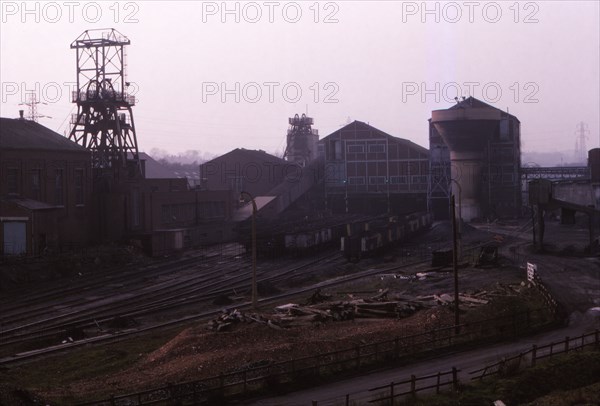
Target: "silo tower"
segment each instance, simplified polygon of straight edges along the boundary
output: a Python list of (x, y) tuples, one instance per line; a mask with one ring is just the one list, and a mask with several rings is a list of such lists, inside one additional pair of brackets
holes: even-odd
[(501, 111), (491, 106), (470, 97), (448, 109), (433, 111), (431, 121), (450, 151), (452, 192), (461, 199), (461, 212), (463, 220), (470, 221), (487, 215), (485, 208), (489, 207), (489, 202), (485, 203), (486, 196), (489, 201), (490, 191), (484, 189), (484, 184), (490, 185), (490, 178), (484, 183), (484, 177), (489, 176), (483, 168), (489, 168), (489, 157), (490, 143), (494, 135), (498, 130), (501, 119)]

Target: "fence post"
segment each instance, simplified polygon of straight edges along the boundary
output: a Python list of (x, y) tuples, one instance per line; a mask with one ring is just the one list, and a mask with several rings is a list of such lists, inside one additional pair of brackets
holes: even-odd
[(566, 353), (568, 353), (569, 349), (569, 347), (570, 339), (568, 335), (566, 338), (565, 336), (565, 340), (564, 351)]
[(415, 375), (411, 375), (411, 395), (414, 397), (416, 397), (416, 379)]
[(244, 369), (243, 377), (244, 381), (243, 389), (243, 393), (246, 394), (247, 388), (247, 369)]
[(436, 393), (439, 394), (440, 392), (440, 384), (441, 372), (438, 371), (437, 378), (436, 389)]
[(346, 398), (345, 405), (348, 406), (350, 405), (350, 394), (346, 394)]
[(458, 380), (457, 371), (456, 367), (453, 367), (452, 370), (452, 381), (453, 391), (457, 392), (456, 391), (458, 390)]
[(537, 351), (537, 345), (534, 344), (532, 348), (532, 354), (531, 365), (532, 367), (536, 365)]
[(317, 401), (313, 400), (312, 402), (312, 406), (317, 406)]
[(394, 382), (391, 382), (390, 385), (390, 405), (392, 405), (393, 406), (394, 402)]
[(116, 405), (115, 398), (115, 396), (113, 395), (111, 395), (110, 400), (111, 405), (114, 406)]
[(316, 356), (315, 359), (315, 375), (320, 376), (320, 364), (319, 360), (320, 360), (319, 356)]

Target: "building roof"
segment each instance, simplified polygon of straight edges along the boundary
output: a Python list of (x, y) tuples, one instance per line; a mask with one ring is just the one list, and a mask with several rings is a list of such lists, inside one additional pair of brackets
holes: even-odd
[(447, 109), (450, 110), (474, 108), (489, 108), (501, 111), (502, 113), (507, 115), (511, 117), (520, 122), (517, 117), (505, 111), (504, 111), (471, 96), (462, 100), (453, 106)]
[(319, 142), (323, 142), (329, 138), (334, 137), (341, 132), (362, 131), (369, 131), (375, 134), (381, 138), (386, 138), (394, 142), (405, 145), (418, 151), (424, 153), (428, 154), (429, 150), (409, 140), (402, 138), (395, 137), (365, 123), (360, 121), (355, 120), (351, 123), (337, 130), (336, 131), (320, 140)]
[(43, 202), (31, 199), (19, 197), (20, 196), (6, 196), (0, 200), (7, 203), (11, 203), (24, 208), (32, 211), (41, 210), (50, 210), (55, 209), (63, 207), (61, 206), (53, 205)]
[(20, 119), (0, 118), (0, 148), (7, 149), (20, 149), (24, 150), (28, 149), (41, 150), (68, 151), (87, 152), (85, 148), (44, 126), (36, 122), (24, 119)]
[(143, 152), (139, 152), (139, 159), (145, 161), (145, 178), (150, 179), (170, 179), (181, 178), (174, 171), (155, 160), (147, 154)]
[(256, 162), (275, 161), (284, 164), (288, 162), (283, 159), (276, 156), (270, 154), (262, 150), (251, 150), (243, 148), (237, 148), (229, 152), (204, 163), (202, 164), (212, 163), (217, 162), (223, 160), (229, 160), (240, 161), (239, 157), (243, 157), (250, 161)]
[[(253, 207), (250, 201), (246, 203), (235, 211), (232, 216), (232, 221), (237, 222), (243, 221), (251, 217), (253, 212)], [(254, 199), (257, 208), (257, 212), (277, 198), (277, 196), (255, 196)]]

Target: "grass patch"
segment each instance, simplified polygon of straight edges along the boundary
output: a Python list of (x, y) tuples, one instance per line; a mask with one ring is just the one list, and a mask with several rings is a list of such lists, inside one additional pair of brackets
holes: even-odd
[(42, 392), (56, 388), (65, 387), (69, 383), (81, 380), (92, 379), (121, 371), (133, 365), (143, 356), (159, 348), (179, 333), (179, 329), (175, 330), (162, 331), (106, 345), (94, 345), (86, 346), (62, 355), (57, 355), (29, 363), (0, 369), (0, 380), (6, 384), (33, 392)]
[(558, 356), (548, 361), (508, 377), (491, 379), (467, 385), (461, 386), (458, 393), (443, 393), (438, 395), (428, 396), (423, 395), (415, 399), (404, 399), (399, 404), (409, 406), (460, 405), (490, 405), (494, 401), (500, 399), (508, 405), (521, 405), (531, 402), (529, 406), (549, 405), (581, 404), (592, 400), (597, 401), (600, 390), (600, 351), (587, 351)]

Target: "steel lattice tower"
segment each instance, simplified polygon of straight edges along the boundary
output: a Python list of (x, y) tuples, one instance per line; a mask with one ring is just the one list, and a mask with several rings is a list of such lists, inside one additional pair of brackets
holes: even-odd
[(313, 118), (307, 117), (304, 113), (300, 117), (297, 113), (294, 118), (289, 118), (289, 128), (287, 134), (287, 140), (286, 149), (284, 153), (284, 159), (293, 162), (305, 167), (307, 163), (316, 158), (318, 137), (318, 130), (312, 130)]
[(139, 168), (138, 146), (132, 111), (136, 99), (127, 93), (130, 84), (126, 80), (125, 46), (130, 44), (130, 40), (114, 29), (85, 30), (69, 47), (76, 50), (77, 76), (77, 90), (73, 92), (72, 101), (78, 105), (78, 113), (71, 118), (73, 126), (69, 138), (92, 152), (92, 166), (97, 169), (114, 169), (127, 167), (128, 160)]

